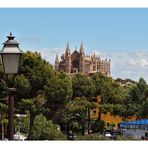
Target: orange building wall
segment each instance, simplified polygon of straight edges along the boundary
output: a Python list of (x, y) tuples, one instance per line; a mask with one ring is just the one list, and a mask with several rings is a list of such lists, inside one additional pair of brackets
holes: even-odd
[[(123, 122), (122, 117), (118, 116), (114, 116), (110, 115), (109, 111), (107, 114), (101, 114), (101, 120), (103, 120), (107, 123), (114, 124), (116, 124), (117, 127), (118, 123), (122, 122), (122, 120)], [(90, 116), (91, 114), (91, 119), (92, 119), (96, 120), (98, 116), (99, 110), (99, 103), (101, 99), (100, 96), (98, 96), (95, 101), (98, 105), (96, 106), (97, 107), (92, 110)], [(136, 120), (136, 117), (133, 117), (128, 120), (130, 121)]]

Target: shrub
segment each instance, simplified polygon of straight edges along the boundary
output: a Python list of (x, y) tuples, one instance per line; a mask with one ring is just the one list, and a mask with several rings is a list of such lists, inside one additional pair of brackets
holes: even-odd
[(34, 140), (65, 140), (66, 138), (66, 137), (59, 129), (58, 131), (58, 126), (54, 124), (53, 124), (51, 120), (47, 120), (43, 115), (38, 115), (35, 119), (34, 129), (33, 134)]

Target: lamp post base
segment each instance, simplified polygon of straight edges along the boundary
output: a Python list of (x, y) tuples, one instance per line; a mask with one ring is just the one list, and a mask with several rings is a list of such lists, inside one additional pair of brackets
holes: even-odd
[(9, 92), (8, 105), (8, 138), (9, 140), (13, 140), (14, 138), (14, 95), (16, 91), (16, 89), (14, 88), (9, 88)]

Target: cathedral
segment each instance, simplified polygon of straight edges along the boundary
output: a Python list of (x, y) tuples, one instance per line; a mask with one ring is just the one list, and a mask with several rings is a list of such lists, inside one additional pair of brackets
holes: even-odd
[(71, 76), (75, 74), (76, 73), (81, 73), (87, 75), (91, 75), (95, 73), (100, 72), (105, 75), (108, 76), (110, 76), (110, 67), (111, 61), (106, 59), (107, 60), (101, 60), (100, 57), (96, 56), (95, 54), (91, 55), (85, 55), (83, 44), (84, 43), (81, 43), (79, 51), (76, 48), (75, 50), (72, 54), (71, 51), (68, 42), (67, 45), (66, 49), (65, 54), (62, 55), (60, 61), (57, 54), (56, 56), (55, 63), (55, 70), (59, 71), (63, 71), (67, 73), (67, 74)]

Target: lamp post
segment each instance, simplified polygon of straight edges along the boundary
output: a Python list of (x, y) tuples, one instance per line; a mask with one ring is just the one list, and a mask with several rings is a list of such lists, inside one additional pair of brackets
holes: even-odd
[[(19, 65), (22, 52), (19, 47), (19, 43), (18, 43), (14, 40), (15, 36), (11, 35), (13, 34), (11, 32), (9, 36), (7, 36), (8, 40), (3, 43), (3, 47), (1, 51), (0, 52), (2, 63), (5, 75), (6, 74), (17, 74), (18, 72)], [(16, 90), (13, 86), (13, 84), (12, 83), (9, 89), (8, 106), (8, 138), (9, 140), (13, 140), (14, 132), (14, 95), (16, 91)]]

